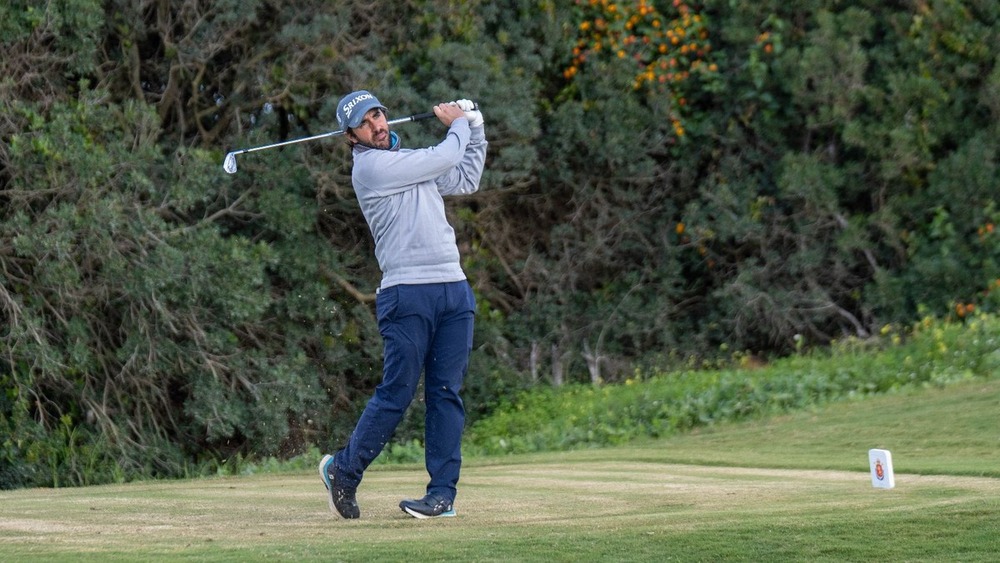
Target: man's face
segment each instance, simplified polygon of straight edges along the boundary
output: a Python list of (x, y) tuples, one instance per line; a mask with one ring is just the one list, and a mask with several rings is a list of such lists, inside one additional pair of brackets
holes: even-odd
[(385, 113), (381, 108), (373, 108), (366, 113), (360, 125), (348, 131), (348, 136), (353, 142), (381, 149), (388, 149), (390, 145), (389, 129)]

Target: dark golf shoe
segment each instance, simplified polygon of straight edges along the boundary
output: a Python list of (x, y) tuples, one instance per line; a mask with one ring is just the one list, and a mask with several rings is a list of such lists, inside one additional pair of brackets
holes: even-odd
[(413, 517), (421, 519), (445, 517), (454, 517), (456, 513), (453, 507), (452, 501), (437, 495), (429, 494), (418, 500), (408, 499), (401, 501), (399, 505), (402, 510)]
[(356, 489), (338, 486), (336, 481), (335, 468), (333, 462), (335, 458), (327, 453), (322, 459), (319, 465), (319, 470), (321, 477), (328, 492), (328, 500), (331, 511), (346, 519), (355, 519), (360, 517), (360, 510), (356, 500)]

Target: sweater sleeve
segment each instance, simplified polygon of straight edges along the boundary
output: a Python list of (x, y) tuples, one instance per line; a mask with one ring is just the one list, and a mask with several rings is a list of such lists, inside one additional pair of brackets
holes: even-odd
[(443, 195), (454, 195), (469, 194), (478, 191), (481, 178), (484, 169), (487, 146), (483, 125), (471, 130), (470, 141), (466, 147), (459, 165), (451, 168), (447, 172), (436, 179), (439, 193)]
[(471, 133), (467, 120), (461, 118), (454, 121), (445, 138), (437, 145), (421, 149), (393, 151), (366, 151), (368, 157), (360, 168), (357, 161), (353, 180), (377, 197), (383, 197), (411, 189), (424, 182), (431, 181), (443, 175), (448, 175), (457, 167), (464, 164)]

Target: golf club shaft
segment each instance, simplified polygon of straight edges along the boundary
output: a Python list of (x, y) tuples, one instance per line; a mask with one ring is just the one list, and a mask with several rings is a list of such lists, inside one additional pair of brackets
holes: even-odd
[[(337, 130), (308, 137), (296, 139), (262, 146), (240, 149), (227, 153), (223, 167), (227, 173), (235, 173), (237, 169), (236, 162), (236, 155), (274, 148), (341, 135), (345, 133), (345, 130)], [(392, 125), (435, 117), (434, 112), (427, 112), (390, 120), (386, 123)]]
[[(231, 153), (237, 155), (299, 143), (337, 136), (344, 134), (346, 130), (337, 130), (308, 137), (295, 139), (267, 145), (249, 148), (239, 149)], [(425, 112), (391, 120), (386, 123), (392, 125), (425, 119), (434, 117), (434, 112)]]

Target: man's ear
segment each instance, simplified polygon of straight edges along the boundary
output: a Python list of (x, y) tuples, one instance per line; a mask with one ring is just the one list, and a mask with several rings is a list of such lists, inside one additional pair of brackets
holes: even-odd
[(352, 129), (348, 128), (345, 133), (345, 136), (349, 144), (352, 145), (358, 143), (359, 141), (358, 137), (354, 134)]

